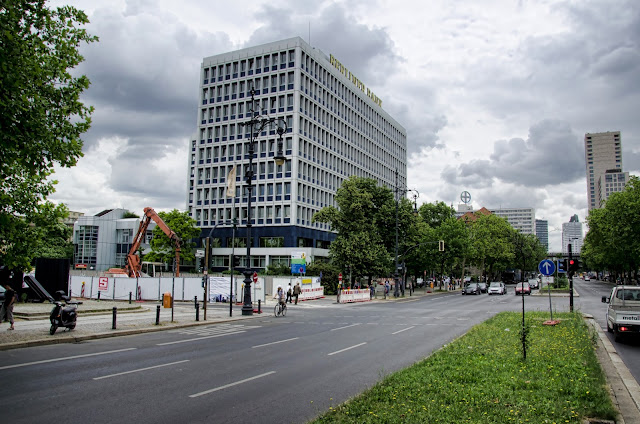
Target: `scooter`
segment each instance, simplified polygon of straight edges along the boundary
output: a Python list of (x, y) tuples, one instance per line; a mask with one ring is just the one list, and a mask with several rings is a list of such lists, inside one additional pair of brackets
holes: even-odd
[[(51, 326), (50, 329), (50, 334), (54, 335), (58, 327), (64, 327), (72, 330), (76, 327), (77, 314), (77, 310), (79, 302), (71, 302), (70, 297), (65, 295), (63, 291), (59, 291), (54, 295), (59, 300), (54, 301), (54, 306), (51, 312), (50, 317)], [(62, 299), (66, 303), (63, 308)]]

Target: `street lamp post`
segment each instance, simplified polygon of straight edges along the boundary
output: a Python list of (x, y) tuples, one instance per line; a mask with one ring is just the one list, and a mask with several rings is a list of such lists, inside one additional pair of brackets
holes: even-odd
[[(255, 152), (254, 145), (260, 133), (268, 127), (276, 126), (276, 131), (279, 135), (278, 146), (278, 150), (274, 159), (277, 165), (282, 165), (286, 159), (282, 150), (283, 145), (282, 138), (283, 134), (287, 131), (286, 121), (282, 118), (271, 118), (267, 115), (263, 116), (252, 109), (249, 112), (251, 116), (250, 120), (239, 124), (249, 128), (250, 132), (250, 139), (247, 152), (249, 157), (249, 165), (245, 173), (245, 181), (247, 192), (247, 235), (246, 266), (243, 272), (244, 277), (244, 293), (242, 311), (242, 315), (253, 315), (253, 308), (250, 289), (252, 281), (251, 258), (252, 198), (253, 185), (252, 182), (254, 176), (253, 165), (253, 159)], [(250, 92), (251, 96), (251, 102), (252, 108), (255, 104), (254, 98), (256, 91), (252, 88)]]
[[(420, 194), (415, 190), (406, 188), (400, 189), (398, 185), (398, 170), (396, 167), (395, 174), (395, 246), (395, 265), (393, 277), (394, 279), (394, 297), (399, 297), (399, 276), (398, 269), (399, 271), (398, 262), (399, 235), (398, 233), (399, 225), (398, 220), (399, 200), (398, 198), (401, 191), (404, 194), (410, 192), (414, 193), (414, 214), (417, 214), (417, 198)], [(404, 284), (401, 290), (404, 296)]]

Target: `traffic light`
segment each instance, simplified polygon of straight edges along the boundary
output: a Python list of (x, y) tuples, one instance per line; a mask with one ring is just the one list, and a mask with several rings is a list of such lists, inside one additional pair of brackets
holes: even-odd
[(439, 240), (439, 251), (442, 252), (445, 250), (444, 240)]
[(580, 266), (580, 260), (574, 258), (569, 261), (569, 270), (572, 272), (576, 272), (579, 270)]
[(566, 273), (567, 271), (567, 264), (568, 260), (566, 259), (558, 259), (557, 262), (557, 272), (560, 273)]
[(207, 277), (205, 274), (202, 278), (202, 287), (205, 288), (206, 286), (207, 281)]
[(240, 257), (236, 255), (232, 255), (233, 267), (236, 268), (240, 266)]

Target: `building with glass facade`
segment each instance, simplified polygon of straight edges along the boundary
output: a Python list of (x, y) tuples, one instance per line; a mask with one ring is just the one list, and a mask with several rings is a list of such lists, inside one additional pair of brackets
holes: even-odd
[[(584, 139), (587, 188), (588, 210), (601, 207), (604, 201), (608, 196), (606, 188), (606, 183), (612, 181), (601, 181), (601, 177), (605, 175), (607, 171), (614, 172), (622, 172), (622, 162), (621, 135), (620, 131), (612, 131), (614, 132), (592, 133), (586, 133)], [(628, 175), (622, 174), (621, 178), (627, 177), (628, 181)], [(616, 181), (616, 183), (624, 182), (626, 181)], [(619, 188), (617, 183), (615, 187)]]
[[(202, 230), (202, 238), (211, 235), (211, 268), (217, 270), (228, 269), (232, 252), (241, 257), (241, 266), (260, 270), (271, 264), (289, 264), (292, 253), (304, 253), (309, 262), (328, 256), (328, 248), (335, 235), (326, 224), (312, 222), (313, 215), (325, 206), (335, 206), (334, 196), (343, 181), (353, 175), (375, 179), (382, 185), (394, 187), (397, 169), (399, 186), (406, 186), (406, 130), (382, 108), (382, 100), (334, 56), (325, 54), (297, 37), (204, 58), (200, 74), (199, 105), (196, 134), (189, 147), (186, 209)], [(286, 122), (287, 130), (283, 137), (285, 164), (277, 165), (273, 160), (279, 142), (275, 127), (267, 128), (254, 139), (245, 123), (254, 115)], [(245, 178), (249, 162), (248, 149), (252, 139), (254, 144), (251, 214), (252, 221), (251, 264), (246, 263), (246, 232), (248, 199)], [(234, 238), (232, 221), (235, 217), (238, 223)], [(234, 182), (227, 179), (234, 169)], [(252, 89), (256, 100), (251, 102)]]

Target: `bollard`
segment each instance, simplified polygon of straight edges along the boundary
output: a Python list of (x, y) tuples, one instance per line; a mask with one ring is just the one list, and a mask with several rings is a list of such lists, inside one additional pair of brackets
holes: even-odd
[(259, 299), (258, 302), (258, 312), (260, 315), (261, 311), (261, 299)]
[(197, 298), (197, 296), (194, 296), (194, 301), (195, 309), (198, 310), (199, 306)]
[(129, 292), (129, 304), (133, 303), (132, 302), (132, 292)]
[(199, 306), (197, 300), (196, 303), (195, 312), (196, 310), (196, 316), (195, 320), (198, 321), (199, 321)]
[(160, 305), (157, 305), (156, 314), (156, 325), (159, 325), (160, 313)]
[(97, 301), (100, 301), (100, 296), (101, 292), (99, 290), (97, 296)]
[(117, 311), (117, 307), (113, 307), (112, 325), (112, 329), (116, 330), (116, 323)]

